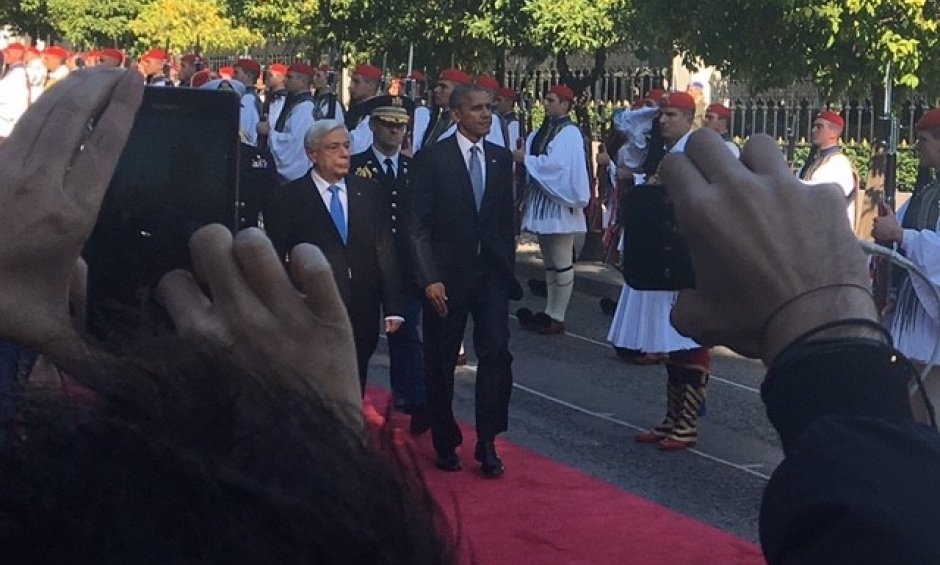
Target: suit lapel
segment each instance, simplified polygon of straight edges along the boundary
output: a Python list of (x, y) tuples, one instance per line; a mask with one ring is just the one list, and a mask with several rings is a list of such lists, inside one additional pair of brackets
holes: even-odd
[(482, 213), (484, 209), (488, 207), (488, 202), (492, 201), (496, 196), (496, 192), (501, 189), (498, 185), (498, 169), (499, 165), (496, 153), (490, 144), (484, 142), (485, 174), (485, 189), (480, 211)]
[(365, 198), (362, 183), (356, 181), (359, 180), (348, 176), (346, 180), (347, 200), (348, 205), (347, 216), (347, 247), (350, 247), (354, 242), (355, 234), (363, 229), (359, 225), (364, 225), (366, 213)]

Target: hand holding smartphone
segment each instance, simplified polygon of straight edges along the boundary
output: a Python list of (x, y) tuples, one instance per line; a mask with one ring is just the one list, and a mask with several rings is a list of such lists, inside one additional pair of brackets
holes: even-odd
[(632, 187), (625, 191), (620, 203), (620, 212), (624, 235), (624, 249), (622, 267), (625, 280), (630, 287), (639, 290), (679, 290), (695, 287), (695, 277), (688, 248), (678, 231), (673, 205), (663, 185), (649, 184)]
[(88, 264), (88, 330), (98, 337), (135, 332), (143, 325), (164, 324), (169, 320), (153, 299), (153, 293), (160, 276), (174, 268), (190, 268), (189, 237), (200, 227), (210, 223), (220, 223), (234, 230), (237, 226), (239, 97), (234, 92), (178, 88), (147, 88), (127, 142), (103, 202), (94, 230), (83, 251), (83, 256)]

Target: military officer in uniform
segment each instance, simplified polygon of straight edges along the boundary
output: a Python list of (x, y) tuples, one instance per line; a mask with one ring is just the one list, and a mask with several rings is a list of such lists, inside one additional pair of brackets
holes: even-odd
[(373, 134), (373, 146), (351, 158), (351, 171), (357, 176), (377, 181), (385, 191), (389, 205), (390, 223), (402, 279), (404, 320), (398, 331), (388, 336), (390, 363), (389, 376), (396, 408), (411, 415), (410, 431), (414, 434), (424, 433), (430, 425), (426, 410), (426, 388), (424, 380), (424, 366), (423, 345), (419, 330), (423, 293), (413, 280), (407, 222), (410, 212), (410, 173), (411, 159), (401, 151), (410, 117), (398, 98), (396, 105), (378, 107), (371, 111), (369, 125)]

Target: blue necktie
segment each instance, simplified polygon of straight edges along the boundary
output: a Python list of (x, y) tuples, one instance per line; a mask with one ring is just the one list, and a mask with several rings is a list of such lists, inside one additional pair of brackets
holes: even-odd
[(479, 154), (481, 149), (475, 145), (471, 147), (471, 151), (468, 169), (475, 200), (476, 207), (479, 212), (482, 203), (485, 187), (482, 168)]
[(347, 236), (348, 236), (345, 216), (343, 206), (339, 196), (340, 187), (333, 185), (328, 189), (331, 194), (330, 209), (330, 214), (344, 244), (347, 242)]

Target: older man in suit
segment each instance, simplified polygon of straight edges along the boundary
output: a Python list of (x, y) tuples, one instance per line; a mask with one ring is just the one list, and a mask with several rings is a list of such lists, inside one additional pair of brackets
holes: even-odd
[(513, 225), (512, 162), (509, 151), (483, 140), (491, 126), (491, 94), (476, 85), (457, 86), (450, 99), (450, 111), (459, 128), (455, 135), (423, 149), (415, 158), (412, 188), (414, 194), (412, 244), (415, 271), (426, 298), (424, 314), (425, 364), (433, 444), (437, 453), (436, 466), (448, 472), (463, 468), (455, 450), (463, 441), (452, 411), (455, 366), (468, 315), (474, 316), (473, 342), (479, 362), (476, 378), (475, 405), (477, 442), (474, 454), (485, 476), (498, 478), (505, 469), (493, 443), (496, 435), (508, 428), (508, 411), (512, 382), (508, 321), (508, 299), (520, 299), (523, 293), (514, 275), (515, 244)]
[(333, 120), (319, 120), (310, 127), (304, 139), (305, 150), (314, 166), (303, 177), (277, 188), (273, 193), (264, 216), (268, 234), (279, 254), (283, 257), (298, 243), (311, 243), (317, 245), (329, 261), (353, 328), (361, 387), (364, 393), (369, 360), (378, 342), (380, 308), (384, 312), (386, 333), (394, 333), (400, 327), (403, 317), (401, 282), (389, 220), (388, 205), (384, 192), (374, 181), (350, 175), (350, 146), (349, 133), (341, 122)]

